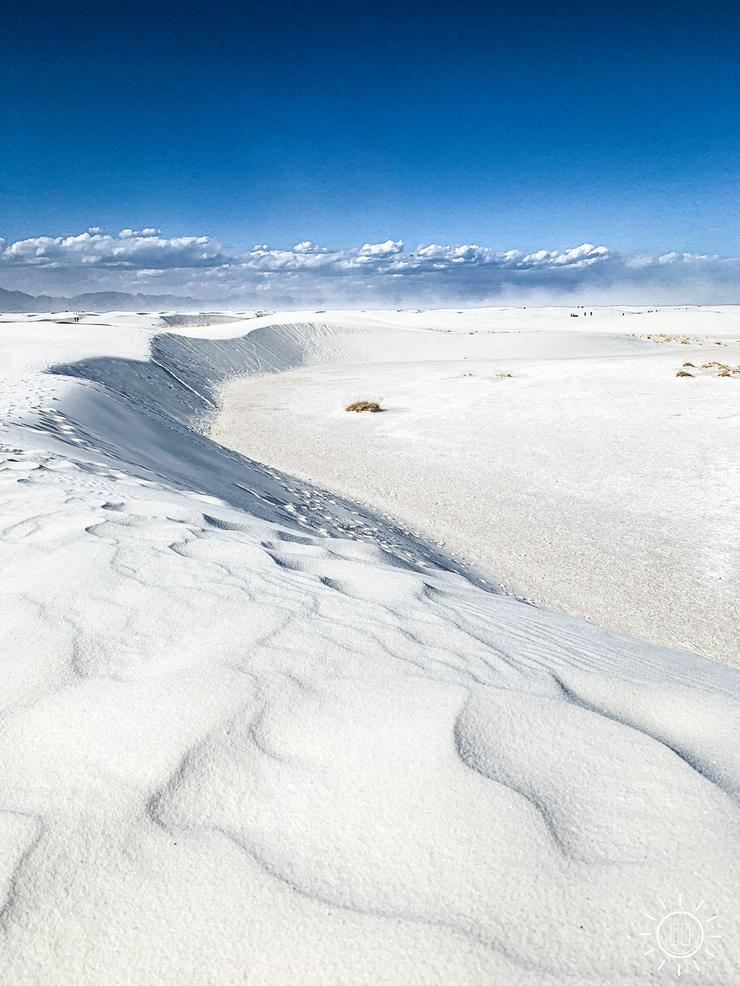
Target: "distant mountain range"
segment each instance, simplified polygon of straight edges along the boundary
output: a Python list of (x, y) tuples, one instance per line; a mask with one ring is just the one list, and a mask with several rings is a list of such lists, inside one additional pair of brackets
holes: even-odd
[(0, 312), (86, 311), (108, 311), (112, 310), (143, 311), (166, 309), (199, 307), (203, 303), (196, 299), (171, 295), (134, 294), (114, 291), (85, 293), (69, 297), (57, 297), (45, 295), (34, 296), (21, 291), (10, 291), (0, 287)]

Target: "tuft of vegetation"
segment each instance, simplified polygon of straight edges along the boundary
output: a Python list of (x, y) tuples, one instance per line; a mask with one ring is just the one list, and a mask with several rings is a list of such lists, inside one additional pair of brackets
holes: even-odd
[(676, 373), (676, 377), (688, 377), (693, 378), (694, 376), (693, 374), (685, 370), (678, 370)]
[(379, 403), (372, 401), (360, 400), (347, 405), (345, 409), (348, 412), (366, 412), (377, 413), (383, 410)]
[[(736, 366), (731, 366), (725, 363), (714, 361), (708, 361), (701, 364), (700, 370), (715, 370), (717, 376), (726, 378), (740, 374), (740, 365)], [(684, 363), (683, 366), (694, 366), (690, 363)], [(683, 375), (679, 370), (678, 376)]]
[(499, 378), (511, 378), (512, 376), (511, 372), (505, 371), (500, 371), (495, 374)]

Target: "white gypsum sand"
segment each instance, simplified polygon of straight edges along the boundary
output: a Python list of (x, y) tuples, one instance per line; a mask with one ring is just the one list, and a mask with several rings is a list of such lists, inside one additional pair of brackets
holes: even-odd
[[(740, 458), (734, 452), (740, 440), (740, 376), (718, 377), (716, 368), (700, 369), (707, 361), (740, 365), (740, 314), (734, 309), (641, 311), (623, 316), (620, 309), (597, 309), (593, 316), (572, 318), (568, 310), (518, 310), (426, 313), (430, 324), (447, 329), (446, 350), (437, 357), (417, 331), (404, 351), (396, 339), (359, 364), (328, 347), (328, 358), (340, 365), (314, 365), (284, 373), (231, 380), (221, 391), (222, 410), (211, 431), (212, 437), (251, 456), (394, 515), (516, 593), (544, 605), (658, 643), (687, 647), (726, 663), (740, 663)], [(369, 419), (343, 413), (349, 400), (379, 399), (388, 412)], [(398, 325), (400, 336), (423, 323), (421, 313), (373, 313), (373, 318)], [(693, 380), (675, 377), (686, 360), (695, 364)], [(347, 312), (325, 316), (349, 322)]]
[[(633, 986), (654, 981), (661, 961), (656, 924), (673, 907), (695, 910), (707, 936), (692, 957), (713, 986), (733, 986), (740, 975), (740, 673), (690, 653), (657, 647), (487, 591), (403, 527), (312, 485), (257, 465), (193, 430), (212, 411), (225, 377), (378, 350), (393, 359), (407, 347), (395, 328), (356, 332), (285, 323), (296, 315), (218, 324), (112, 313), (70, 325), (61, 317), (17, 317), (0, 323), (0, 662), (0, 980), (14, 986), (210, 986), (505, 984), (509, 986)], [(460, 342), (442, 331), (423, 344), (444, 360)], [(676, 975), (671, 959), (659, 975)]]

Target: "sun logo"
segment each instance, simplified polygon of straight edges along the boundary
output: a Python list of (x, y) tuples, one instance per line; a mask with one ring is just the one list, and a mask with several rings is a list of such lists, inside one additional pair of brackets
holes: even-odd
[(700, 972), (699, 959), (702, 955), (713, 959), (712, 942), (721, 938), (713, 924), (718, 915), (705, 916), (699, 913), (706, 907), (702, 900), (693, 910), (684, 909), (682, 898), (679, 894), (677, 908), (667, 906), (663, 900), (659, 900), (661, 911), (655, 916), (645, 911), (645, 916), (655, 925), (651, 930), (640, 932), (641, 936), (649, 939), (644, 956), (655, 956), (658, 963), (658, 972), (667, 966), (679, 977), (686, 972)]

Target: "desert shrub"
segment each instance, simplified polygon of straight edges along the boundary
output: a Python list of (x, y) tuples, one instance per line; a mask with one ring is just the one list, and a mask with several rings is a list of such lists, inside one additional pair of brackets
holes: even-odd
[(511, 372), (505, 371), (501, 371), (496, 373), (497, 378), (511, 378), (512, 376)]
[(695, 376), (689, 372), (685, 370), (679, 370), (675, 373), (677, 377), (689, 377), (693, 378)]
[(346, 406), (345, 410), (349, 412), (365, 412), (365, 411), (373, 413), (381, 412), (383, 410), (378, 402), (361, 400), (360, 401), (356, 401)]

